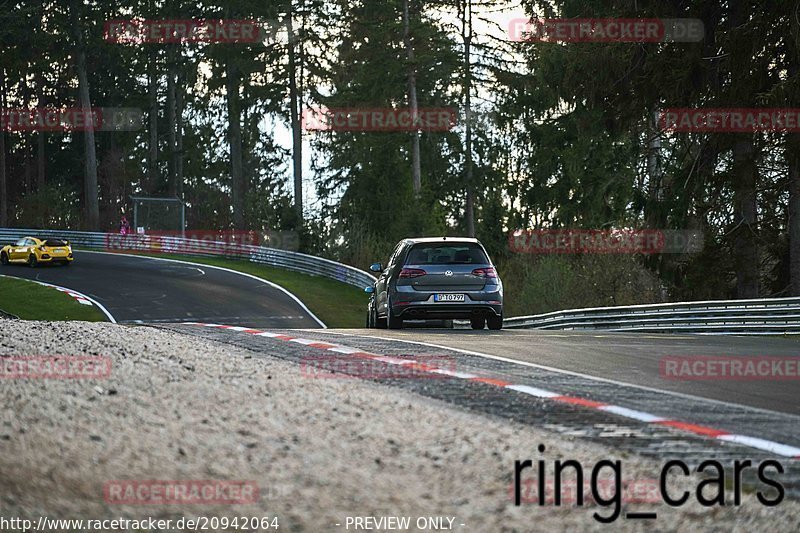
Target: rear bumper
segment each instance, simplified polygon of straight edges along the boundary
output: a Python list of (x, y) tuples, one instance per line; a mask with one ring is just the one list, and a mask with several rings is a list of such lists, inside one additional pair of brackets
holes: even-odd
[(471, 292), (465, 292), (465, 302), (435, 302), (433, 298), (434, 293), (428, 293), (405, 291), (398, 291), (392, 299), (392, 312), (394, 316), (410, 319), (424, 319), (428, 318), (437, 319), (466, 319), (476, 317), (503, 316), (503, 302), (502, 289), (498, 287), (494, 290)]
[(410, 303), (406, 305), (394, 305), (392, 310), (394, 315), (400, 318), (407, 319), (465, 319), (481, 317), (485, 318), (491, 316), (502, 316), (503, 312), (503, 308), (502, 304), (486, 304), (475, 302), (460, 304), (449, 303), (445, 304)]
[[(407, 285), (397, 285), (391, 297), (393, 316), (405, 319), (466, 319), (476, 317), (503, 316), (503, 291), (502, 284), (485, 285), (479, 290), (459, 289), (447, 287), (440, 290), (421, 291)], [(465, 302), (435, 302), (433, 297), (436, 293), (441, 294), (451, 293), (464, 294)]]
[(38, 255), (37, 262), (42, 263), (63, 263), (72, 262), (73, 260), (72, 254), (67, 256), (61, 255), (54, 256), (50, 254), (44, 254)]

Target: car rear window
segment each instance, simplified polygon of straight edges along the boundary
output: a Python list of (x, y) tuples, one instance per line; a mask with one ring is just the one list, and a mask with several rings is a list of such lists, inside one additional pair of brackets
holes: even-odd
[(451, 244), (429, 243), (417, 244), (412, 247), (405, 261), (405, 265), (448, 264), (488, 264), (489, 260), (482, 248), (478, 245), (473, 243), (455, 243)]
[(63, 241), (55, 239), (48, 239), (44, 241), (44, 245), (50, 247), (59, 247), (66, 246), (66, 243)]

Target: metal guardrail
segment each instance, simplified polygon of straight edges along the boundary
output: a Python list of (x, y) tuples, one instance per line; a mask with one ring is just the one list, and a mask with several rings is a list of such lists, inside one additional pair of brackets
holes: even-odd
[(342, 263), (302, 253), (266, 247), (156, 235), (151, 236), (134, 234), (126, 236), (112, 233), (107, 233), (9, 228), (0, 228), (0, 243), (9, 244), (21, 238), (30, 236), (37, 237), (68, 239), (71, 244), (92, 249), (100, 249), (108, 251), (134, 251), (165, 253), (178, 253), (183, 255), (204, 256), (220, 256), (229, 257), (331, 279), (361, 288), (374, 284), (376, 278), (369, 273)]
[(509, 318), (504, 321), (504, 327), (555, 330), (596, 330), (651, 333), (676, 332), (716, 334), (777, 334), (800, 333), (800, 297), (787, 298), (685, 302), (567, 310), (528, 316)]
[[(523, 328), (553, 330), (596, 330), (651, 333), (676, 332), (718, 334), (744, 333), (749, 334), (777, 334), (800, 333), (800, 297), (791, 298), (707, 301), (575, 309), (528, 316), (505, 318), (504, 328)], [(198, 256), (225, 256), (328, 278), (361, 288), (374, 284), (376, 278), (368, 272), (334, 261), (301, 253), (273, 248), (162, 236), (131, 235), (126, 238), (118, 234), (52, 230), (0, 228), (0, 243), (10, 243), (27, 236), (68, 239), (73, 244), (92, 249), (173, 253)]]

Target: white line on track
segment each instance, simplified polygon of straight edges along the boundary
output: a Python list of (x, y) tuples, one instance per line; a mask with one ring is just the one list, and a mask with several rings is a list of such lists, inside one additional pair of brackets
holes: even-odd
[[(658, 416), (624, 407), (520, 384), (516, 384), (502, 379), (483, 377), (465, 373), (452, 373), (453, 376), (464, 380), (483, 383), (548, 400), (602, 411), (646, 423), (659, 425), (699, 436), (738, 444), (795, 459), (800, 459), (800, 448), (769, 440), (733, 433), (703, 425), (694, 424), (677, 419)], [(218, 328), (235, 331), (243, 331), (249, 334), (275, 337), (281, 340), (310, 346), (325, 351), (342, 351), (351, 347), (298, 337), (233, 326), (201, 323), (195, 322), (190, 325)], [(412, 365), (420, 367), (423, 371), (442, 373), (440, 368), (420, 363), (413, 359), (399, 359), (395, 357), (380, 355), (364, 351), (353, 352), (355, 356), (401, 365)], [(479, 353), (455, 349), (414, 341), (405, 342), (474, 354)], [(350, 335), (357, 337), (388, 340), (384, 337), (373, 337), (361, 335)]]
[(480, 352), (419, 341), (414, 341), (389, 337), (355, 334), (338, 331), (326, 331), (327, 334), (358, 337), (377, 340), (389, 340), (454, 351), (469, 355), (501, 361), (513, 364), (541, 369), (556, 373), (564, 374), (591, 380), (598, 381), (620, 386), (635, 388), (641, 390), (673, 396), (694, 401), (701, 401), (739, 408), (745, 407), (749, 410), (766, 414), (792, 417), (800, 420), (800, 415), (785, 413), (757, 407), (743, 405), (716, 399), (703, 397), (679, 392), (625, 382), (539, 364)]
[(90, 253), (139, 258), (170, 262), (184, 264), (197, 268), (202, 267), (214, 269), (247, 277), (256, 280), (280, 291), (284, 293), (297, 303), (321, 328), (327, 329), (327, 327), (298, 297), (288, 290), (281, 286), (265, 279), (246, 273), (223, 267), (209, 265), (180, 260), (131, 254), (119, 254), (108, 252), (85, 250), (80, 250), (79, 253)]
[(111, 313), (101, 304), (97, 300), (75, 290), (41, 281), (15, 277), (14, 276), (0, 275), (0, 277), (4, 277), (28, 281), (53, 288), (61, 292), (63, 292), (73, 297), (80, 303), (85, 304), (82, 300), (89, 302), (89, 305), (93, 304), (104, 313), (111, 323), (117, 323), (117, 322)]

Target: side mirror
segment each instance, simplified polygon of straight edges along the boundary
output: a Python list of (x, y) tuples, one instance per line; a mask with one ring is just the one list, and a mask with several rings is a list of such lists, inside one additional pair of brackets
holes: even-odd
[(375, 288), (373, 286), (369, 286), (364, 289), (365, 294), (366, 293), (371, 294), (375, 292)]
[(382, 272), (383, 270), (381, 263), (374, 263), (368, 268), (373, 272)]

